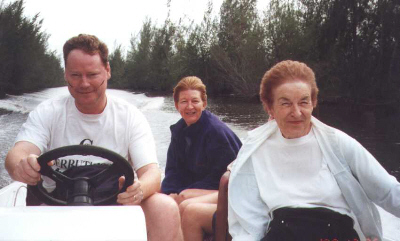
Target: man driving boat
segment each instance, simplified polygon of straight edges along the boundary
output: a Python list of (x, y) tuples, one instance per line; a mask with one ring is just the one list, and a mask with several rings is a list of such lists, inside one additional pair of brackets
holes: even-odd
[[(12, 148), (6, 157), (5, 166), (12, 179), (32, 185), (36, 185), (41, 178), (39, 165), (37, 159), (39, 155), (56, 148), (70, 145), (85, 144), (98, 146), (112, 150), (128, 160), (137, 174), (138, 179), (122, 193), (118, 194), (117, 203), (124, 205), (140, 205), (145, 215), (148, 234), (148, 240), (181, 240), (180, 220), (178, 207), (174, 200), (166, 195), (157, 193), (160, 189), (161, 174), (158, 165), (154, 140), (149, 126), (143, 114), (134, 106), (124, 101), (106, 94), (107, 85), (112, 73), (108, 60), (108, 49), (106, 45), (93, 35), (81, 34), (68, 40), (63, 47), (65, 70), (65, 77), (70, 95), (57, 97), (42, 103), (33, 111), (29, 115), (28, 119), (20, 131)], [(103, 164), (108, 161), (78, 156), (72, 156), (54, 161), (55, 169), (62, 171), (72, 166), (81, 166)], [(43, 186), (47, 189), (54, 189), (55, 183), (43, 178)], [(124, 177), (119, 177), (120, 187), (124, 182)], [(27, 198), (27, 206), (32, 201)]]

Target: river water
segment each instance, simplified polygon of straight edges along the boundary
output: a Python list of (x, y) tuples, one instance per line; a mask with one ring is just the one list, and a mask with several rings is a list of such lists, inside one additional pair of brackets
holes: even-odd
[[(400, 110), (397, 106), (385, 107), (360, 106), (320, 104), (313, 114), (325, 123), (340, 129), (347, 133), (356, 139), (374, 155), (386, 169), (400, 181)], [(0, 100), (0, 188), (10, 183), (11, 179), (4, 168), (4, 160), (7, 153), (13, 144), (15, 138), (21, 126), (25, 121), (29, 113), (42, 101), (55, 96), (69, 94), (66, 87), (47, 89), (39, 92), (26, 94), (19, 96), (9, 96), (5, 99)], [(181, 118), (176, 110), (171, 96), (159, 96), (149, 97), (144, 94), (110, 89), (106, 93), (125, 99), (139, 108), (148, 119), (156, 142), (158, 160), (163, 171), (165, 167), (166, 155), (170, 139), (170, 132), (169, 127)], [(222, 98), (209, 98), (207, 109), (220, 117), (242, 140), (246, 137), (248, 131), (264, 123), (268, 119), (260, 104), (253, 100), (226, 97)], [(400, 221), (390, 215), (383, 218), (384, 224), (394, 220), (394, 224), (385, 226), (389, 238), (400, 241)]]
[[(11, 179), (4, 168), (4, 160), (7, 153), (13, 144), (16, 136), (20, 128), (27, 118), (30, 111), (34, 109), (39, 103), (49, 98), (61, 95), (67, 95), (69, 90), (65, 87), (47, 89), (39, 92), (26, 94), (19, 96), (9, 96), (5, 99), (0, 100), (0, 188), (10, 183)], [(170, 96), (147, 97), (145, 94), (128, 92), (128, 91), (109, 89), (108, 94), (115, 95), (128, 101), (133, 104), (141, 110), (147, 118), (150, 125), (156, 142), (157, 150), (157, 154), (161, 170), (165, 169), (166, 154), (170, 140), (170, 133), (169, 126), (180, 120), (180, 115), (175, 109), (172, 97)], [(230, 103), (223, 107), (220, 99), (209, 100), (210, 111), (217, 111), (222, 119), (229, 122), (228, 124), (240, 138), (244, 138), (248, 130), (260, 125), (265, 119), (265, 115), (262, 111), (262, 107), (251, 103), (244, 103), (240, 105), (237, 103)], [(255, 119), (250, 119), (251, 107), (256, 110), (257, 114)], [(230, 109), (236, 109), (236, 115), (230, 115)], [(244, 123), (250, 123), (246, 126)]]

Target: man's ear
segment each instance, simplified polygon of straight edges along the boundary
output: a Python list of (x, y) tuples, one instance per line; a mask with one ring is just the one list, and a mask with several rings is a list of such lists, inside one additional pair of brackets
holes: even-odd
[(204, 109), (207, 107), (207, 100), (203, 102), (203, 105)]
[(106, 66), (107, 76), (107, 80), (111, 78), (111, 70), (109, 62), (108, 61)]

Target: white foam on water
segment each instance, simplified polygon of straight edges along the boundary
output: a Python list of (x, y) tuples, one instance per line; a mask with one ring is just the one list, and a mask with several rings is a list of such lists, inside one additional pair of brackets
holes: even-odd
[(139, 109), (143, 111), (157, 109), (161, 109), (161, 108), (164, 104), (164, 97), (148, 97), (144, 94), (140, 93), (140, 94), (130, 92), (123, 90), (109, 89), (108, 88), (107, 93), (112, 95), (123, 99), (133, 104), (134, 105)]
[(37, 105), (43, 101), (56, 96), (69, 94), (66, 87), (59, 87), (55, 88), (46, 89), (42, 91), (20, 95), (7, 95), (5, 99), (0, 99), (0, 108), (10, 111), (24, 113), (28, 113), (34, 109)]
[[(0, 108), (8, 111), (24, 113), (28, 113), (34, 109), (38, 104), (47, 99), (63, 95), (68, 95), (69, 93), (67, 87), (59, 87), (57, 88), (52, 88), (46, 89), (42, 91), (20, 95), (7, 95), (5, 99), (0, 99)], [(125, 100), (131, 103), (141, 110), (145, 110), (160, 109), (164, 104), (164, 97), (148, 97), (144, 94), (137, 94), (123, 90), (107, 89), (107, 94), (115, 96)]]

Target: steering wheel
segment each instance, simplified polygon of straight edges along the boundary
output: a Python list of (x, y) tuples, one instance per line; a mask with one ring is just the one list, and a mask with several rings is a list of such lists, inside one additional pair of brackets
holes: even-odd
[[(38, 182), (38, 184), (34, 186), (29, 185), (30, 189), (37, 198), (48, 205), (62, 206), (66, 205), (73, 206), (81, 206), (104, 205), (115, 203), (118, 194), (126, 191), (127, 187), (133, 184), (134, 174), (132, 167), (126, 159), (114, 152), (100, 147), (88, 145), (72, 145), (54, 149), (41, 155), (37, 160), (41, 168), (40, 173), (56, 182), (57, 187), (62, 186), (69, 190), (66, 200), (61, 200), (50, 195), (43, 186), (43, 181)], [(50, 162), (60, 157), (70, 156), (68, 155), (90, 155), (104, 158), (114, 163), (113, 164), (91, 177), (80, 177), (72, 178), (54, 170), (47, 164)], [(123, 175), (125, 176), (125, 182), (122, 189), (107, 197), (95, 200), (94, 195), (94, 191), (98, 186), (106, 181), (109, 176), (114, 174)]]

